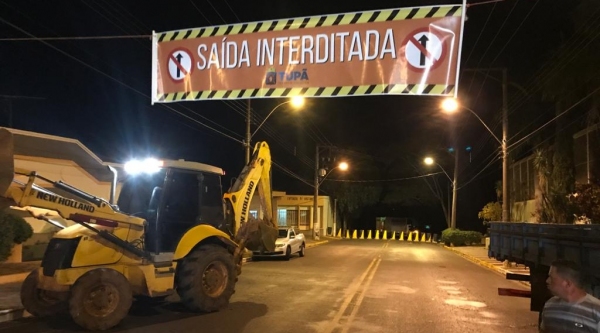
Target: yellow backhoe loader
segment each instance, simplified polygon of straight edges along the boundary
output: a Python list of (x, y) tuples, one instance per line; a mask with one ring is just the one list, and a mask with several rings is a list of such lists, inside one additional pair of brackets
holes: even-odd
[[(222, 194), (221, 179), (223, 172), (220, 168), (194, 162), (149, 160), (125, 165), (128, 175), (122, 185), (118, 201), (112, 202), (93, 196), (63, 182), (50, 180), (33, 171), (14, 168), (13, 137), (9, 130), (0, 127), (0, 197), (3, 201), (3, 208), (9, 205), (24, 209), (35, 207), (56, 211), (60, 216), (76, 223), (57, 232), (51, 240), (44, 255), (40, 268), (32, 272), (24, 281), (21, 292), (21, 300), (26, 310), (35, 316), (48, 316), (67, 311), (77, 324), (89, 330), (105, 330), (117, 325), (127, 314), (134, 298), (141, 296), (156, 298), (178, 293), (183, 304), (193, 311), (204, 312), (217, 311), (227, 306), (240, 273), (244, 247), (250, 250), (261, 248), (273, 250), (277, 234), (272, 216), (271, 159), (268, 145), (262, 141), (255, 145), (252, 157), (228, 193)], [(249, 204), (257, 188), (261, 199), (264, 219), (249, 219)], [(35, 217), (48, 220), (45, 216), (37, 215)]]

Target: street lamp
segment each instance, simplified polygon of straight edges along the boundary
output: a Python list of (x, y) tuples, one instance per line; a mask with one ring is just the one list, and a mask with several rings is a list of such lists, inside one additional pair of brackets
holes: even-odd
[(249, 123), (250, 125), (251, 115), (248, 111), (247, 118), (246, 139), (245, 143), (246, 165), (249, 161), (250, 155), (250, 146), (252, 137), (256, 134), (266, 121), (273, 113), (276, 110), (280, 107), (286, 104), (290, 104), (296, 109), (300, 109), (304, 105), (305, 101), (304, 97), (298, 96), (294, 96), (289, 100), (281, 103), (274, 107), (268, 114), (254, 131), (253, 133), (250, 133), (250, 128)]
[[(442, 166), (434, 161), (434, 159), (430, 157), (426, 157), (423, 162), (427, 165), (431, 165), (436, 164), (443, 172), (447, 177), (451, 183), (453, 188), (452, 202), (451, 215), (451, 221), (450, 228), (456, 228), (456, 209), (457, 187), (457, 176), (456, 167), (455, 165), (454, 181)], [(456, 155), (455, 158), (456, 160)]]
[(320, 240), (320, 224), (318, 220), (318, 196), (319, 188), (322, 183), (334, 170), (339, 169), (342, 171), (347, 171), (349, 167), (348, 163), (344, 162), (340, 162), (337, 166), (333, 168), (324, 174), (320, 182), (319, 179), (318, 156), (319, 146), (317, 146), (316, 166), (315, 170), (314, 185), (313, 210), (313, 240)]
[(503, 138), (501, 141), (477, 114), (471, 109), (463, 105), (461, 107), (455, 99), (451, 98), (448, 98), (442, 101), (441, 108), (448, 113), (455, 113), (460, 107), (468, 111), (476, 117), (492, 136), (500, 145), (502, 150), (503, 167), (502, 178), (503, 204), (502, 202), (502, 221), (509, 221), (508, 210), (509, 201), (508, 196), (508, 166), (507, 143), (507, 133), (506, 116), (505, 114), (507, 109), (503, 108)]
[(439, 164), (435, 162), (433, 158), (429, 157), (427, 157), (424, 159), (424, 163), (427, 165), (431, 165), (435, 164), (440, 167), (440, 168), (450, 181), (450, 182), (454, 182), (453, 181), (444, 168)]

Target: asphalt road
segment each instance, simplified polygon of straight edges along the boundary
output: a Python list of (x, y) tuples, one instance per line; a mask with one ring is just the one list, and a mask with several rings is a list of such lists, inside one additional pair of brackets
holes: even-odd
[[(529, 311), (529, 299), (497, 296), (497, 287), (519, 288), (523, 286), (487, 269), (480, 267), (437, 245), (377, 240), (335, 240), (327, 244), (308, 249), (305, 258), (294, 257), (290, 261), (267, 260), (245, 264), (229, 308), (220, 312), (200, 315), (186, 312), (178, 303), (135, 304), (129, 315), (113, 332), (163, 333), (172, 332), (261, 332), (320, 332), (327, 333), (360, 332), (537, 332), (537, 314)], [(81, 330), (66, 317), (59, 317), (48, 320), (28, 318), (0, 324), (0, 332), (76, 332)]]

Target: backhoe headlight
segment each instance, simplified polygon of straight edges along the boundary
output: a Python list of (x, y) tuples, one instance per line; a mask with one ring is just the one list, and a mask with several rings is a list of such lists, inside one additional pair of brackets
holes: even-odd
[(126, 172), (133, 175), (143, 173), (150, 174), (158, 172), (163, 165), (163, 161), (152, 158), (148, 158), (144, 160), (134, 160), (130, 161), (125, 164), (124, 168)]

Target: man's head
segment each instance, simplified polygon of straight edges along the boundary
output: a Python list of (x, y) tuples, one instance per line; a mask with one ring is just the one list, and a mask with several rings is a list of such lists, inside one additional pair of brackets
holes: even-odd
[(568, 301), (570, 295), (576, 294), (580, 294), (585, 291), (585, 285), (582, 272), (580, 266), (574, 262), (566, 260), (558, 260), (553, 262), (549, 272), (549, 276), (546, 282), (548, 287), (552, 294)]

